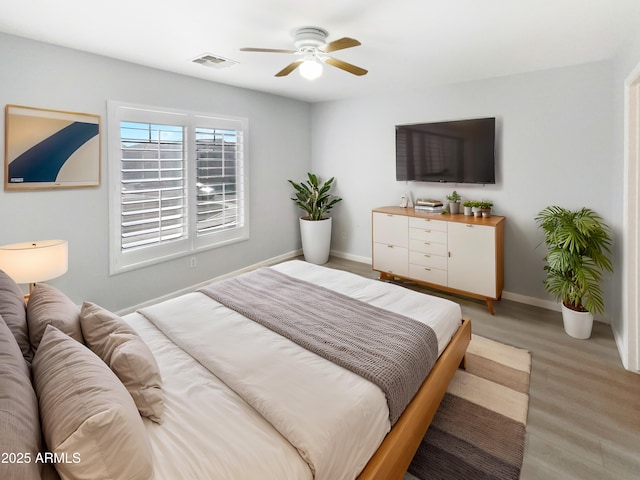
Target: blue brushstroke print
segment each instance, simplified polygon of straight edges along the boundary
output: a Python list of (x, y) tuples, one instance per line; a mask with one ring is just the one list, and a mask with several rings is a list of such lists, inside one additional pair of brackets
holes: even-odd
[(46, 182), (55, 182), (60, 170), (73, 153), (88, 141), (99, 133), (99, 125), (94, 123), (74, 122), (42, 141), (23, 153), (10, 163), (8, 169), (9, 183)]

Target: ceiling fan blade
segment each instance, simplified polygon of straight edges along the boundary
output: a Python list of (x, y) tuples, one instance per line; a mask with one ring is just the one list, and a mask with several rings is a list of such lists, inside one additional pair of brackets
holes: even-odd
[(275, 49), (253, 48), (241, 48), (240, 51), (253, 52), (274, 53), (282, 53), (293, 54), (298, 52), (295, 50)]
[(368, 72), (367, 70), (356, 66), (335, 58), (330, 57), (323, 60), (327, 63), (355, 75), (361, 76), (367, 74)]
[(361, 45), (359, 41), (352, 38), (347, 37), (343, 37), (343, 38), (333, 41), (327, 44), (320, 48), (321, 51), (328, 53), (339, 50), (353, 47)]
[(302, 63), (303, 63), (303, 60), (298, 60), (293, 62), (287, 66), (275, 75), (276, 77), (280, 77), (285, 76), (289, 74), (293, 71)]

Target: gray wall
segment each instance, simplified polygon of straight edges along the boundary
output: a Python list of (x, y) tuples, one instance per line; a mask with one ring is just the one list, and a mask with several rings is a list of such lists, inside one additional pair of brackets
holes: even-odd
[[(324, 176), (336, 175), (337, 191), (344, 199), (334, 214), (335, 228), (332, 248), (356, 257), (371, 258), (370, 210), (377, 206), (398, 204), (402, 193), (407, 189), (414, 197), (433, 197), (442, 199), (455, 188), (465, 199), (488, 199), (494, 202), (494, 213), (506, 216), (505, 237), (505, 296), (545, 306), (554, 305), (542, 287), (544, 246), (537, 248), (543, 238), (534, 221), (536, 214), (546, 206), (556, 204), (572, 209), (588, 206), (594, 209), (618, 231), (620, 202), (616, 189), (620, 188), (619, 168), (611, 168), (619, 160), (612, 157), (613, 131), (613, 93), (612, 66), (609, 61), (415, 91), (391, 90), (385, 95), (317, 104), (313, 106), (313, 125), (312, 164), (315, 171)], [(498, 119), (497, 161), (497, 184), (485, 186), (454, 184), (445, 185), (416, 182), (396, 182), (395, 177), (395, 124), (461, 119), (494, 116)], [(612, 300), (610, 289), (614, 279), (609, 277), (605, 285), (607, 300)], [(614, 255), (620, 255), (618, 244)]]
[[(48, 283), (63, 289), (74, 301), (92, 300), (114, 310), (119, 310), (199, 283), (213, 277), (299, 249), (297, 214), (286, 179), (303, 177), (310, 166), (310, 107), (308, 103), (204, 81), (27, 40), (0, 33), (0, 103), (96, 114), (102, 117), (102, 185), (98, 188), (20, 192), (0, 190), (0, 245), (37, 240), (63, 238), (69, 241), (69, 273)], [(197, 268), (189, 268), (189, 257), (113, 276), (108, 275), (108, 176), (106, 103), (108, 99), (164, 107), (244, 117), (249, 119), (250, 240), (197, 254)], [(0, 135), (0, 142), (4, 152), (4, 135)], [(4, 132), (4, 114), (0, 126)]]

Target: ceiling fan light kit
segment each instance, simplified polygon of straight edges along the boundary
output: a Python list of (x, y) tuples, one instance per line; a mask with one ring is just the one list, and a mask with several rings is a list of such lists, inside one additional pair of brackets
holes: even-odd
[(306, 58), (300, 66), (299, 70), (302, 77), (308, 80), (314, 80), (318, 78), (322, 75), (323, 70), (323, 66), (320, 60), (314, 57)]
[(352, 38), (344, 37), (329, 43), (325, 43), (329, 32), (319, 27), (303, 27), (296, 30), (294, 37), (294, 45), (297, 50), (270, 49), (260, 48), (241, 48), (240, 51), (253, 52), (282, 53), (298, 55), (304, 57), (291, 63), (274, 75), (280, 77), (288, 75), (300, 66), (300, 75), (309, 80), (317, 79), (323, 73), (323, 62), (352, 74), (360, 76), (367, 74), (367, 70), (327, 55), (328, 53), (360, 45), (360, 42)]

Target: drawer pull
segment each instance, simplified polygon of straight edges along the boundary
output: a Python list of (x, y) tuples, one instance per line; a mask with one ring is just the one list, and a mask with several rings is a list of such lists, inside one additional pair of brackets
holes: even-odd
[(426, 271), (431, 271), (431, 269), (426, 267), (423, 269)]
[(472, 228), (474, 226), (470, 224), (466, 224), (466, 225), (468, 228)]
[(424, 233), (431, 233), (431, 231), (432, 230), (428, 229), (423, 230), (426, 232)]
[(393, 217), (393, 214), (386, 214), (387, 217)]
[(424, 254), (424, 257), (429, 258), (430, 258), (430, 255), (428, 254)]
[(424, 245), (431, 245), (431, 243), (429, 242), (424, 242)]
[(392, 245), (387, 245), (387, 248), (394, 248), (394, 246)]

